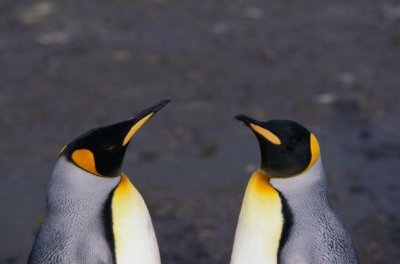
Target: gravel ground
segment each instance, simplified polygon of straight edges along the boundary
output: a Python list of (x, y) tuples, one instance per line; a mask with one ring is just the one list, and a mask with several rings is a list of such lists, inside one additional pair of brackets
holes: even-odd
[(397, 263), (400, 258), (400, 214), (398, 208), (400, 201), (400, 128), (400, 6), (398, 1), (351, 0), (323, 1), (312, 0), (242, 1), (148, 0), (24, 1), (0, 0), (0, 106), (1, 116), (0, 165), (3, 175), (0, 179), (0, 263), (25, 263), (44, 213), (45, 189), (59, 150), (63, 145), (90, 128), (124, 119), (160, 99), (167, 98), (174, 100), (143, 128), (132, 143), (125, 159), (125, 171), (143, 194), (153, 218), (164, 263), (228, 263), (237, 219), (244, 190), (250, 174), (259, 162), (258, 146), (253, 135), (232, 117), (238, 113), (245, 113), (259, 119), (282, 118), (297, 120), (316, 134), (319, 139), (329, 182), (331, 201), (353, 236), (362, 263)]

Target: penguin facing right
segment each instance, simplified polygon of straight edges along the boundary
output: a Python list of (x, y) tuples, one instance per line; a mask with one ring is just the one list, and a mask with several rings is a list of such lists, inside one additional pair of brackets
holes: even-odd
[(170, 100), (163, 100), (139, 113), (132, 118), (118, 123), (93, 129), (75, 139), (62, 149), (48, 185), (46, 200), (46, 214), (45, 219), (35, 240), (28, 262), (30, 264), (107, 264), (160, 264), (160, 258), (157, 241), (151, 219), (145, 203), (141, 195), (121, 169), (125, 152), (131, 140), (138, 130), (158, 111), (167, 104)]
[(329, 203), (327, 195), (327, 183), (322, 163), (319, 144), (315, 136), (304, 127), (296, 122), (287, 120), (271, 120), (264, 123), (243, 115), (239, 115), (235, 117), (250, 128), (257, 137), (261, 152), (261, 164), (259, 169), (253, 173), (246, 189), (238, 222), (231, 259), (231, 264), (258, 264), (267, 263), (294, 264), (292, 263), (351, 264), (358, 263), (358, 257), (349, 233), (346, 229)]

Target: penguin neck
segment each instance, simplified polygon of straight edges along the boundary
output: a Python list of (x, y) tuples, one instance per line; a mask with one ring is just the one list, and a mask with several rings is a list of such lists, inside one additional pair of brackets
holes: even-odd
[(64, 210), (66, 204), (74, 205), (75, 210), (79, 207), (85, 207), (85, 210), (96, 210), (96, 205), (101, 206), (108, 198), (113, 189), (117, 186), (120, 179), (120, 177), (109, 178), (97, 176), (83, 170), (66, 160), (65, 157), (60, 157), (55, 167), (48, 185), (47, 196), (47, 206), (54, 209), (60, 207)]
[(291, 211), (294, 216), (304, 215), (302, 214), (296, 214), (296, 210), (303, 212), (309, 210), (313, 210), (323, 204), (328, 203), (327, 194), (327, 183), (322, 163), (321, 157), (319, 157), (315, 164), (307, 171), (299, 175), (288, 178), (275, 178), (271, 179), (271, 183), (281, 194), (287, 201)]
[(278, 191), (270, 184), (268, 176), (263, 171), (259, 170), (253, 173), (246, 189), (239, 218), (231, 260), (231, 264), (252, 263), (277, 263), (278, 258), (279, 244), (284, 225), (284, 221), (282, 211), (282, 202)]

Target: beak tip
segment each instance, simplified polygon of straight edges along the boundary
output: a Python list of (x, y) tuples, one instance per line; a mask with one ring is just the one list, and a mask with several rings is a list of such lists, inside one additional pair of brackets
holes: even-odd
[(169, 99), (164, 99), (160, 101), (160, 104), (165, 105), (171, 102), (171, 100)]
[(234, 118), (239, 121), (246, 125), (249, 125), (251, 122), (249, 118), (250, 117), (246, 117), (248, 116), (241, 114), (239, 114), (234, 117)]
[(151, 110), (153, 111), (150, 111), (154, 114), (156, 113), (165, 106), (172, 101), (168, 99), (165, 99), (160, 101), (153, 107), (150, 108), (152, 108)]
[(243, 121), (242, 120), (243, 115), (241, 114), (236, 114), (238, 115), (234, 116), (235, 119), (239, 121)]
[(163, 99), (165, 100), (162, 100), (157, 104), (161, 107), (163, 107), (172, 101), (169, 99)]

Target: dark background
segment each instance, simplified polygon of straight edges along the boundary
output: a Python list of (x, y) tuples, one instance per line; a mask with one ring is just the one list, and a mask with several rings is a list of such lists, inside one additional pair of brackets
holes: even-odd
[(283, 118), (297, 120), (315, 133), (319, 139), (330, 188), (330, 200), (352, 234), (362, 263), (397, 263), (400, 257), (399, 173), (400, 143), (399, 115), (400, 111), (400, 5), (398, 1), (354, 0), (323, 1), (311, 0), (230, 0), (210, 1), (147, 0), (23, 1), (1, 0), (0, 5), (0, 169), (0, 263), (25, 263), (34, 238), (44, 214), (45, 188), (60, 149), (73, 138), (94, 127), (125, 119), (161, 99), (168, 98), (174, 100), (143, 128), (134, 139), (126, 155), (124, 169), (144, 196), (153, 218), (164, 263), (228, 263), (236, 224), (246, 183), (259, 161), (259, 149), (252, 133), (232, 117), (240, 112), (259, 119)]

